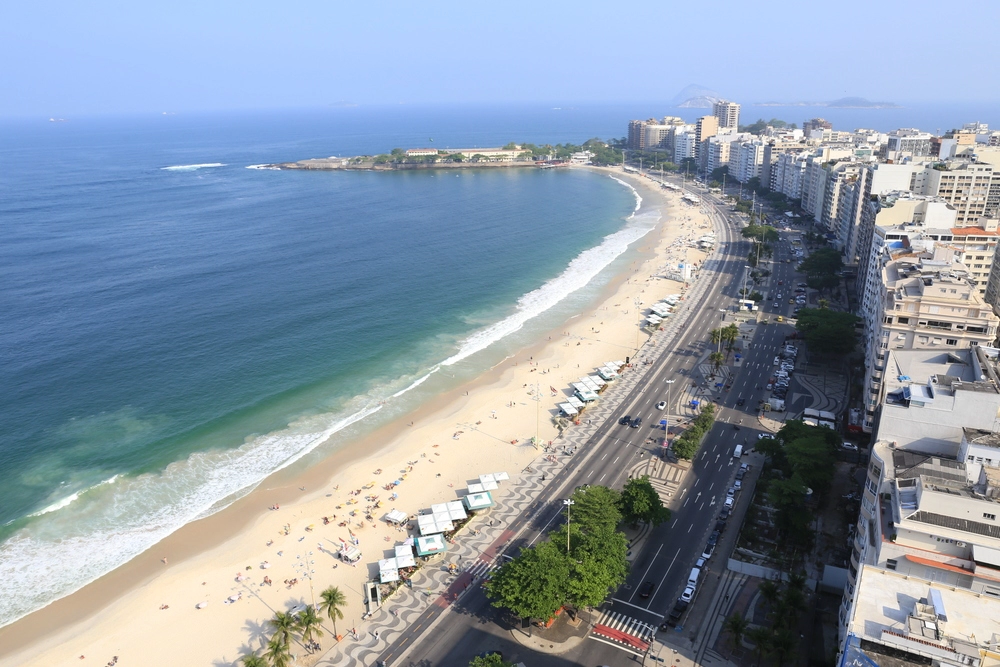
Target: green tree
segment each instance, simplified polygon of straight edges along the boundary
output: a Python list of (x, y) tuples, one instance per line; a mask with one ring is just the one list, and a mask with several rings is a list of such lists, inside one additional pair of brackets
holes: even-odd
[(334, 637), (338, 636), (336, 625), (336, 620), (345, 618), (342, 610), (347, 604), (346, 596), (336, 586), (330, 586), (321, 592), (320, 610), (328, 616), (333, 624), (334, 632)]
[[(571, 530), (572, 551), (569, 559), (570, 577), (567, 583), (567, 601), (579, 607), (595, 607), (604, 602), (608, 595), (625, 581), (628, 573), (627, 551), (628, 543), (624, 534), (606, 526), (590, 530), (573, 523)], [(551, 535), (553, 544), (565, 545), (566, 523)]]
[(788, 629), (783, 628), (776, 631), (770, 639), (770, 651), (777, 661), (777, 667), (782, 667), (789, 656), (794, 653), (797, 647), (797, 642), (794, 634)]
[(721, 351), (721, 344), (724, 339), (723, 333), (721, 329), (715, 328), (710, 331), (710, 340), (712, 344), (717, 346), (717, 351)]
[(272, 639), (277, 639), (287, 647), (291, 642), (293, 634), (297, 629), (297, 621), (294, 615), (284, 612), (275, 612), (274, 617), (268, 621), (274, 632)]
[(777, 242), (780, 238), (777, 229), (768, 225), (751, 224), (745, 227), (741, 232), (743, 237), (755, 240), (766, 244)]
[(244, 667), (269, 667), (268, 661), (264, 658), (253, 653), (247, 654), (241, 657), (240, 660)]
[(453, 162), (461, 162), (465, 159), (463, 153), (451, 153), (453, 154), (448, 154), (446, 159)]
[(856, 337), (855, 326), (859, 318), (850, 313), (821, 309), (804, 308), (800, 311), (796, 324), (796, 329), (803, 334), (810, 349), (837, 356), (847, 355), (855, 349), (856, 343)]
[(741, 643), (749, 625), (747, 619), (741, 614), (737, 613), (733, 613), (726, 617), (723, 626), (723, 630), (727, 632), (730, 636), (734, 650), (740, 647)]
[(265, 649), (264, 657), (272, 667), (287, 667), (291, 664), (292, 658), (288, 645), (279, 638), (274, 636), (268, 643)]
[(727, 355), (732, 352), (739, 337), (739, 328), (735, 323), (727, 326), (722, 329), (722, 333), (723, 341), (725, 341), (727, 348)]
[(728, 166), (722, 166), (715, 169), (710, 173), (709, 178), (714, 181), (718, 182), (721, 187), (721, 182), (724, 177), (728, 175)]
[(311, 605), (307, 605), (305, 609), (298, 614), (297, 619), (297, 626), (303, 641), (308, 643), (312, 641), (317, 637), (322, 637), (324, 633), (321, 628), (321, 618), (317, 613), (315, 608)]
[(503, 146), (503, 150), (518, 150), (519, 148), (518, 144), (514, 142), (509, 142)]
[(768, 628), (760, 626), (755, 626), (746, 631), (745, 635), (748, 640), (754, 644), (757, 657), (757, 665), (759, 666), (764, 655), (769, 653), (771, 645), (771, 632)]
[(698, 415), (692, 422), (688, 429), (673, 441), (672, 449), (677, 457), (687, 460), (691, 460), (697, 452), (705, 435), (714, 423), (714, 405), (706, 404)]
[(484, 656), (475, 656), (469, 663), (469, 667), (512, 667), (513, 663), (507, 662), (503, 660), (499, 653), (491, 653)]
[(403, 157), (405, 156), (405, 152), (403, 149), (399, 148), (393, 148), (391, 151), (391, 155), (397, 157)]
[(712, 352), (708, 358), (713, 365), (714, 372), (717, 373), (723, 364), (725, 359), (724, 355), (720, 352)]
[(670, 520), (670, 510), (663, 506), (661, 498), (650, 482), (648, 475), (628, 480), (621, 494), (620, 508), (624, 521), (635, 526), (641, 522), (649, 523), (654, 526)]
[(613, 529), (621, 522), (622, 517), (619, 507), (620, 492), (603, 486), (593, 486), (588, 488), (577, 489), (572, 496), (573, 504), (571, 510), (571, 523), (579, 526), (586, 531), (601, 529)]
[(518, 557), (495, 570), (492, 577), (484, 586), (494, 606), (507, 609), (520, 618), (550, 618), (567, 600), (567, 584), (570, 578), (570, 572), (568, 560), (558, 544), (552, 541), (545, 541), (531, 548), (523, 550)]
[(843, 261), (839, 252), (832, 248), (821, 248), (811, 253), (800, 265), (800, 271), (806, 274), (806, 281), (809, 286), (818, 290), (829, 290), (840, 284), (840, 274), (843, 267)]

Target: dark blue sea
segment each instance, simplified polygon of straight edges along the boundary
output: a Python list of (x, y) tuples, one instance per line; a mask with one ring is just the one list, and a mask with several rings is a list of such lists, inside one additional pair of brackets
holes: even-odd
[[(562, 143), (623, 136), (629, 119), (676, 114), (692, 120), (706, 111), (640, 104), (598, 107), (337, 108), (252, 114), (169, 115), (0, 121), (0, 499), (0, 626), (68, 593), (130, 559), (187, 522), (219, 510), (283, 466), (304, 465), (491, 366), (593, 302), (602, 285), (629, 261), (629, 246), (655, 225), (656, 215), (637, 211), (635, 193), (608, 177), (581, 171), (527, 170), (397, 173), (276, 171), (248, 169), (251, 165), (316, 157), (386, 152), (395, 147), (486, 147), (514, 141)], [(944, 125), (991, 119), (987, 111), (922, 109), (916, 117), (901, 110), (847, 110), (826, 114), (838, 128)], [(744, 108), (744, 119), (779, 117), (798, 123), (824, 109)]]

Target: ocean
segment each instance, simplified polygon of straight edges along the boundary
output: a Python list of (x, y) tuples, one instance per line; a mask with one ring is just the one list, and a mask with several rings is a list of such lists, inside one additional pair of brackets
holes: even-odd
[(6, 624), (78, 588), (130, 559), (182, 525), (223, 508), (284, 466), (305, 465), (488, 368), (589, 304), (628, 257), (627, 248), (656, 225), (657, 215), (638, 210), (636, 193), (607, 176), (576, 170), (473, 170), (456, 172), (303, 172), (246, 169), (249, 165), (319, 156), (382, 152), (393, 147), (495, 145), (512, 140), (581, 142), (592, 135), (559, 126), (550, 110), (473, 120), (460, 113), (407, 114), (393, 108), (373, 115), (349, 110), (256, 115), (83, 119), (64, 123), (26, 122), (3, 125), (0, 215), (0, 387), (0, 576), (6, 583), (0, 602), (0, 624)]

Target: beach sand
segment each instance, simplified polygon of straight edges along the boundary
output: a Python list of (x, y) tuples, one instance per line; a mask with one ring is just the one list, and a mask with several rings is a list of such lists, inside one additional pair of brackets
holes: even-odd
[[(482, 474), (505, 471), (515, 480), (542, 452), (530, 443), (536, 432), (544, 444), (559, 437), (551, 416), (569, 394), (569, 385), (604, 363), (632, 356), (649, 335), (643, 329), (637, 337), (639, 315), (634, 302), (643, 301), (642, 310), (668, 294), (681, 293), (684, 285), (659, 277), (665, 265), (683, 262), (699, 265), (706, 255), (686, 244), (712, 230), (698, 209), (680, 204), (678, 195), (617, 170), (602, 170), (635, 184), (643, 198), (642, 211), (661, 210), (659, 226), (637, 242), (638, 258), (608, 284), (593, 310), (580, 314), (475, 380), (434, 399), (411, 414), (381, 428), (304, 471), (282, 471), (225, 510), (181, 529), (146, 553), (95, 582), (0, 631), (0, 666), (105, 665), (116, 655), (122, 665), (222, 665), (235, 663), (243, 652), (259, 648), (270, 635), (266, 622), (277, 611), (313, 601), (329, 585), (339, 586), (349, 600), (339, 632), (355, 627), (362, 631), (362, 583), (377, 576), (377, 560), (391, 555), (391, 549), (408, 534), (379, 520), (394, 507), (412, 516), (435, 503), (461, 498), (468, 482)], [(355, 568), (334, 557), (341, 540), (349, 540), (348, 527), (358, 536), (364, 557)], [(382, 507), (372, 512), (373, 522), (365, 520), (366, 495), (377, 495)], [(390, 491), (383, 486), (406, 475), (401, 484)], [(300, 583), (290, 588), (281, 582), (293, 579)], [(327, 631), (324, 649), (333, 644)], [(542, 401), (533, 400), (538, 385)], [(335, 517), (325, 526), (322, 517)], [(494, 495), (504, 497), (504, 486)], [(273, 584), (261, 584), (266, 575)]]

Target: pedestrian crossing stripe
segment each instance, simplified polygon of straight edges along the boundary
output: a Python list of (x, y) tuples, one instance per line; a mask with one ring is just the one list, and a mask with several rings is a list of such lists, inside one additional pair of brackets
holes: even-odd
[(592, 629), (592, 638), (600, 640), (609, 640), (619, 647), (634, 653), (638, 650), (642, 655), (647, 651), (652, 641), (655, 630), (653, 626), (618, 612), (604, 611)]
[(478, 559), (466, 570), (466, 573), (470, 574), (474, 577), (479, 577), (485, 575), (497, 567), (497, 563), (488, 563)]

